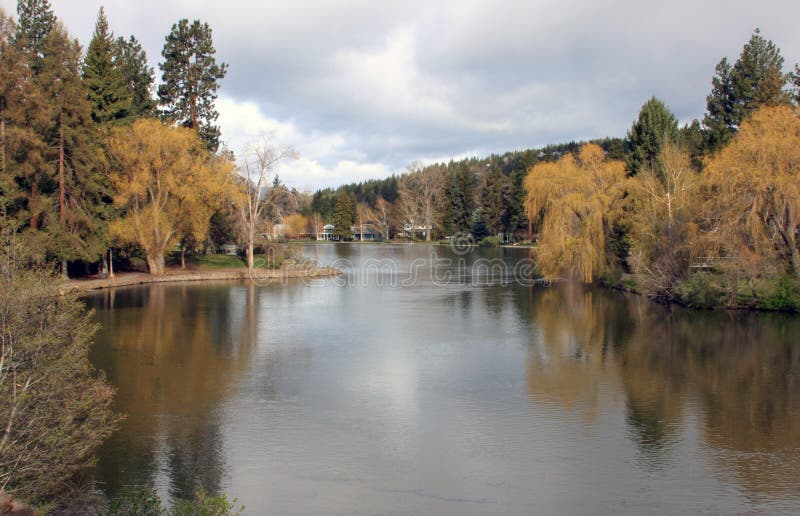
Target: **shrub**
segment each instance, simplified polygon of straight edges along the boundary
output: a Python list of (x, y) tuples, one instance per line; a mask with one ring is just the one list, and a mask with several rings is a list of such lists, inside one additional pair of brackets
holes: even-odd
[(722, 288), (713, 281), (711, 275), (707, 274), (698, 273), (690, 276), (688, 279), (678, 283), (675, 289), (677, 300), (683, 304), (692, 308), (705, 309), (709, 309), (718, 308), (724, 305), (725, 293)]
[(97, 329), (91, 314), (74, 296), (59, 296), (54, 272), (25, 266), (11, 237), (6, 236), (0, 244), (0, 332), (0, 459), (0, 485), (14, 498), (36, 505), (61, 503), (68, 495), (69, 487), (80, 472), (93, 465), (95, 448), (111, 434), (120, 419), (111, 409), (114, 391), (102, 375), (91, 366), (88, 355), (92, 339)]
[(500, 243), (500, 238), (496, 236), (488, 236), (479, 241), (478, 246), (484, 248), (499, 247)]

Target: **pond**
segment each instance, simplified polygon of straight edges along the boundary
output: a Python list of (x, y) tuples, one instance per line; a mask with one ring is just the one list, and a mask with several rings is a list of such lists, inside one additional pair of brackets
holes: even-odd
[(118, 389), (116, 406), (128, 419), (100, 451), (96, 476), (111, 496), (129, 484), (153, 485), (164, 498), (189, 496), (197, 485), (238, 499), (249, 514), (406, 513), (418, 514), (665, 513), (800, 512), (800, 317), (775, 314), (697, 312), (656, 304), (635, 295), (565, 284), (548, 287), (531, 283), (528, 254), (522, 249), (454, 250), (444, 246), (369, 244), (309, 244), (301, 248), (307, 256), (346, 271), (342, 277), (280, 283), (242, 282), (160, 284), (105, 291), (86, 297), (102, 325), (91, 359)]

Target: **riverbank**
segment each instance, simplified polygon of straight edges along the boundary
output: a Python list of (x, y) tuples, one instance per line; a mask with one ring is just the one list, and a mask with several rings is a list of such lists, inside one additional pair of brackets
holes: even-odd
[[(62, 295), (71, 292), (82, 292), (112, 288), (157, 283), (189, 282), (233, 280), (248, 280), (253, 279), (247, 269), (213, 270), (168, 269), (164, 276), (153, 276), (145, 272), (125, 272), (116, 274), (114, 278), (102, 279), (86, 279), (70, 280), (59, 285), (59, 291)], [(258, 269), (254, 274), (259, 283), (292, 278), (321, 278), (332, 277), (342, 274), (340, 270), (330, 267), (324, 267), (306, 266), (299, 264), (272, 270)]]

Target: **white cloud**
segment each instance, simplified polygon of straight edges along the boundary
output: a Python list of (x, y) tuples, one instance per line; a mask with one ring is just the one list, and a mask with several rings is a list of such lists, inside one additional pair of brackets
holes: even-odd
[[(295, 146), (304, 157), (280, 174), (297, 187), (333, 185), (400, 170), (413, 160), (430, 161), (516, 149), (586, 138), (624, 135), (642, 104), (653, 94), (665, 101), (682, 121), (702, 116), (715, 64), (724, 56), (735, 59), (755, 27), (781, 47), (788, 68), (800, 60), (800, 31), (795, 30), (800, 4), (779, 0), (677, 1), (657, 3), (623, 0), (592, 2), (581, 0), (345, 0), (334, 2), (318, 0), (231, 0), (227, 2), (91, 0), (59, 0), (52, 5), (71, 33), (87, 44), (101, 1), (116, 34), (136, 34), (156, 67), (168, 28), (180, 18), (199, 18), (213, 26), (217, 58), (231, 65), (218, 101), (223, 138), (235, 151), (264, 132), (274, 132), (277, 141)], [(15, 0), (0, 0), (7, 13), (15, 11)]]
[[(241, 154), (247, 146), (259, 140), (262, 136), (267, 135), (278, 145), (295, 147), (299, 154), (298, 160), (282, 162), (276, 171), (287, 185), (304, 191), (337, 186), (341, 184), (361, 181), (372, 178), (384, 178), (392, 173), (388, 166), (380, 163), (363, 162), (364, 155), (356, 149), (346, 148), (347, 138), (338, 134), (302, 134), (293, 122), (284, 122), (263, 115), (258, 105), (251, 101), (238, 102), (231, 98), (222, 96), (218, 99), (219, 123), (227, 146), (237, 154)], [(344, 156), (354, 156), (358, 159), (345, 159)]]

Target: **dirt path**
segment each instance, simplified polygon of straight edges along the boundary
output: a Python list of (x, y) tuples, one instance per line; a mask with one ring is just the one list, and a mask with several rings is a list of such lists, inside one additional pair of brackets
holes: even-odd
[[(78, 292), (153, 283), (197, 281), (238, 280), (252, 279), (246, 269), (202, 271), (187, 269), (169, 269), (164, 276), (155, 276), (142, 272), (129, 272), (117, 273), (113, 279), (91, 279), (71, 280), (59, 285), (59, 291), (63, 294), (69, 292)], [(341, 273), (337, 269), (326, 267), (311, 267), (293, 266), (295, 267), (272, 270), (257, 269), (256, 281), (261, 282), (273, 279), (294, 278), (320, 278), (336, 276)]]

